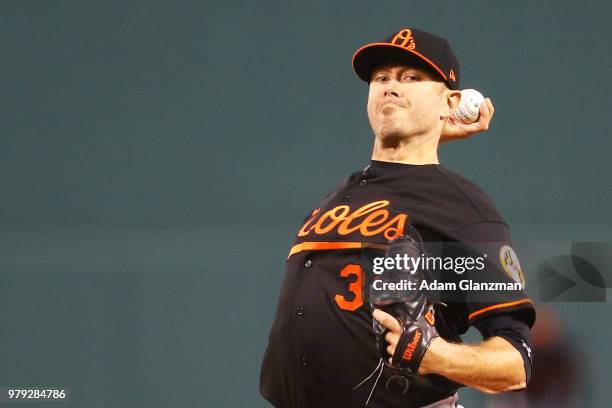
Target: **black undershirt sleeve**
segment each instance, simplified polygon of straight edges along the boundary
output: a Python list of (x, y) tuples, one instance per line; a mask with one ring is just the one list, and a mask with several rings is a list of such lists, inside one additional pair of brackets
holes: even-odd
[(513, 314), (503, 314), (479, 319), (474, 323), (475, 327), (479, 330), (484, 340), (494, 336), (498, 336), (504, 338), (520, 352), (523, 359), (525, 370), (527, 384), (531, 378), (533, 367), (533, 357), (528, 324)]

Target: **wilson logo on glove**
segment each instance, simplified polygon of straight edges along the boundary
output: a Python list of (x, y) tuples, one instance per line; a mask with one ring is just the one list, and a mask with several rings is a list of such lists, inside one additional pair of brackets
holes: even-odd
[(403, 360), (411, 360), (413, 356), (414, 351), (418, 345), (422, 336), (421, 330), (416, 330), (414, 336), (412, 340), (407, 346), (402, 356)]
[(425, 315), (424, 317), (428, 324), (429, 322), (430, 326), (434, 326), (435, 324), (435, 319), (433, 313), (430, 311), (428, 311)]

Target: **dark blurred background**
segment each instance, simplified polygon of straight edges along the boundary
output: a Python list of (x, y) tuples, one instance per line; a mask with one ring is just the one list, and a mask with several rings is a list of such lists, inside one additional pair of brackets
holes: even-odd
[[(610, 3), (602, 1), (426, 2), (222, 1), (159, 2), (5, 1), (0, 6), (0, 45), (2, 52), (0, 90), (6, 97), (0, 105), (0, 176), (4, 192), (0, 199), (0, 386), (61, 386), (70, 388), (72, 407), (200, 407), (268, 407), (258, 393), (259, 364), (263, 354), (290, 243), (305, 213), (345, 175), (368, 164), (372, 140), (365, 112), (367, 86), (352, 73), (351, 56), (361, 44), (382, 38), (404, 26), (416, 26), (448, 37), (462, 64), (462, 87), (479, 89), (493, 100), (496, 115), (489, 133), (441, 147), (441, 162), (478, 183), (491, 196), (512, 229), (515, 241), (612, 241), (610, 82)], [(557, 302), (545, 305), (559, 324), (542, 332), (567, 333), (584, 353), (570, 406), (607, 406), (610, 400), (610, 303)], [(461, 402), (468, 407), (494, 406), (492, 398), (464, 389)], [(528, 283), (536, 279), (534, 271), (526, 270)]]

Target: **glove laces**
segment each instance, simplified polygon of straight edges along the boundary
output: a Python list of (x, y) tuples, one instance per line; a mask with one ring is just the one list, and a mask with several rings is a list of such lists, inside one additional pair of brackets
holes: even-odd
[(378, 364), (374, 370), (363, 380), (352, 389), (355, 390), (360, 387), (373, 377), (376, 372), (379, 371), (365, 404), (367, 407), (375, 390), (378, 382), (383, 372), (384, 368), (384, 362), (381, 357)]

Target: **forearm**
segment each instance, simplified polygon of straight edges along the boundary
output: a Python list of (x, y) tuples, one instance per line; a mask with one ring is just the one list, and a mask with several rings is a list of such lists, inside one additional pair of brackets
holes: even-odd
[(434, 340), (425, 354), (418, 373), (427, 374), (436, 373), (444, 376), (454, 381), (487, 393), (493, 393), (524, 388), (526, 384), (524, 364), (520, 353), (508, 342), (500, 337), (492, 337), (485, 341), (477, 344), (460, 344), (450, 343), (440, 338)]

